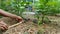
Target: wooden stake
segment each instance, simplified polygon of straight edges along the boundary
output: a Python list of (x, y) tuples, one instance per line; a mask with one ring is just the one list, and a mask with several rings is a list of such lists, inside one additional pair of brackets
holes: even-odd
[(22, 23), (23, 22), (20, 22), (18, 23), (8, 27), (8, 29), (15, 27)]

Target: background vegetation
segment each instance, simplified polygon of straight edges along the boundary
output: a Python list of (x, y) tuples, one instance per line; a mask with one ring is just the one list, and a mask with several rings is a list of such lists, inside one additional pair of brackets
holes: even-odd
[(22, 12), (26, 11), (30, 11), (26, 9), (28, 5), (29, 8), (31, 6), (30, 10), (32, 7), (32, 11), (37, 12), (37, 18), (39, 19), (41, 13), (42, 17), (42, 22), (43, 22), (45, 15), (55, 15), (59, 13), (60, 13), (60, 0), (0, 0), (0, 9), (2, 9), (14, 14), (21, 16)]

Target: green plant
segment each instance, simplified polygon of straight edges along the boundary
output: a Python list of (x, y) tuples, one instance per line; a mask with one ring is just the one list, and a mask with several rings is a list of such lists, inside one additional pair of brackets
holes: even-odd
[(21, 16), (22, 12), (26, 11), (25, 10), (25, 6), (27, 3), (31, 3), (32, 2), (27, 2), (23, 0), (0, 0), (0, 9), (2, 9), (11, 13)]
[[(47, 16), (47, 15), (55, 15), (58, 14), (60, 12), (59, 7), (57, 6), (58, 5), (58, 0), (55, 0), (53, 1), (53, 0), (39, 0), (39, 6), (37, 6), (38, 7), (37, 10), (39, 10), (39, 11), (36, 11), (40, 15), (37, 15), (37, 18), (39, 18), (41, 16), (42, 19), (41, 21), (39, 20), (38, 23), (41, 23), (41, 22), (44, 23), (45, 16)], [(47, 19), (47, 22), (49, 19)], [(40, 21), (40, 22), (39, 22)]]

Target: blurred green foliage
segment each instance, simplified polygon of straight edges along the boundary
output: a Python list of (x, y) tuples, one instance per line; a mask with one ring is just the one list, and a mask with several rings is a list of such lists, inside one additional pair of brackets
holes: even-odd
[[(44, 23), (44, 19), (47, 19), (45, 18), (46, 15), (55, 15), (57, 14), (60, 13), (60, 4), (59, 3), (60, 1), (59, 0), (40, 0), (36, 2), (35, 7), (37, 11), (36, 12), (39, 13), (37, 14), (38, 16), (37, 17), (39, 19), (38, 23), (41, 23), (41, 21), (42, 21), (42, 23)], [(42, 15), (41, 19), (42, 18), (42, 20), (40, 21), (39, 17)], [(39, 14), (39, 15), (38, 14)], [(40, 21), (40, 22), (39, 21)]]
[[(40, 20), (39, 18), (41, 13), (42, 17), (42, 22), (44, 20), (45, 15), (54, 15), (58, 13), (60, 13), (60, 0), (37, 0), (31, 1), (33, 0), (28, 0), (28, 2), (25, 0), (0, 0), (0, 9), (2, 9), (11, 13), (21, 16), (22, 12), (26, 11), (25, 6), (29, 4), (31, 4), (34, 10), (35, 11), (37, 12), (37, 18)], [(42, 23), (39, 21), (37, 22), (39, 22)], [(32, 4), (33, 4), (34, 5), (32, 5)]]
[[(0, 9), (3, 9), (12, 13), (20, 15), (20, 11), (21, 12), (25, 11), (25, 7), (28, 3), (31, 4), (34, 2), (26, 2), (26, 0), (0, 0)], [(59, 13), (60, 11), (60, 1), (58, 0), (37, 0), (39, 1), (35, 1), (34, 6), (36, 9), (37, 10), (41, 11), (39, 12), (44, 12), (45, 14), (50, 13)]]
[(31, 4), (31, 2), (27, 2), (23, 0), (0, 0), (0, 9), (2, 9), (9, 12), (20, 16), (22, 12), (26, 11), (25, 10), (25, 5), (27, 5), (27, 3)]

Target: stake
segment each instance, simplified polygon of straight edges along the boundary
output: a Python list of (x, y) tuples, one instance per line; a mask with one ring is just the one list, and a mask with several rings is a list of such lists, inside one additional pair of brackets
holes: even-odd
[(11, 27), (15, 27), (22, 23), (23, 22), (20, 22), (18, 23), (8, 27), (8, 29), (13, 28)]

